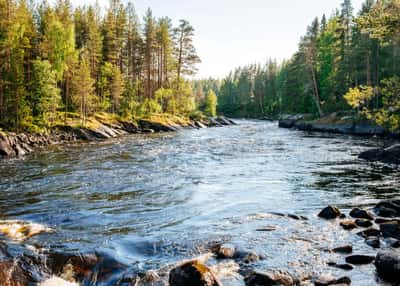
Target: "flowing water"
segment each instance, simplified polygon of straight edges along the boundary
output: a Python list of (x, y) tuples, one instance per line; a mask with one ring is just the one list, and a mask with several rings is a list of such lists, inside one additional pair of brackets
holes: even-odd
[[(254, 251), (266, 258), (253, 266), (258, 269), (286, 269), (296, 273), (347, 275), (351, 277), (354, 285), (383, 285), (376, 281), (373, 265), (358, 267), (350, 273), (326, 267), (326, 261), (343, 262), (345, 257), (322, 250), (352, 242), (356, 253), (373, 254), (374, 250), (353, 233), (341, 229), (336, 222), (323, 221), (315, 217), (319, 210), (329, 204), (335, 204), (346, 212), (353, 206), (368, 206), (382, 199), (397, 197), (400, 189), (400, 170), (390, 166), (366, 163), (356, 157), (361, 151), (386, 144), (382, 139), (369, 139), (348, 136), (298, 132), (279, 128), (273, 123), (258, 121), (239, 121), (239, 125), (234, 126), (149, 135), (132, 135), (102, 142), (53, 147), (22, 159), (0, 161), (0, 217), (4, 220), (23, 220), (45, 225), (51, 228), (53, 232), (33, 236), (21, 243), (42, 246), (56, 251), (73, 252), (107, 251), (120, 262), (141, 269), (153, 269), (201, 254), (198, 246), (213, 240), (227, 241), (242, 249)], [(303, 215), (309, 220), (296, 220), (281, 216), (276, 213)], [(228, 285), (242, 285), (239, 279), (230, 279)], [(266, 227), (273, 231), (256, 231)], [(10, 240), (4, 236), (0, 240)]]

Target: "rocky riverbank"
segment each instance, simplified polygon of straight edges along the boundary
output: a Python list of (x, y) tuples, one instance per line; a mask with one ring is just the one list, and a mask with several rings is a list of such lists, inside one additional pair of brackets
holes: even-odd
[[(24, 246), (20, 245), (0, 243), (0, 285), (24, 286), (29, 285), (49, 286), (54, 285), (104, 285), (127, 286), (135, 285), (182, 286), (211, 286), (234, 285), (259, 286), (281, 285), (286, 286), (301, 286), (352, 285), (350, 275), (333, 276), (329, 273), (300, 273), (295, 274), (274, 269), (258, 269), (256, 265), (260, 261), (269, 259), (269, 257), (263, 257), (254, 252), (241, 250), (232, 244), (221, 242), (209, 242), (196, 247), (203, 255), (193, 259), (151, 270), (145, 270), (117, 261), (106, 252), (98, 251), (93, 253), (79, 254), (62, 253), (36, 248), (32, 252), (32, 247), (21, 250)], [(350, 245), (338, 245), (333, 248), (320, 250), (342, 258), (327, 263), (333, 269), (339, 269), (345, 274), (369, 264), (374, 264), (376, 273), (365, 273), (365, 275), (376, 275), (376, 279), (386, 285), (400, 285), (400, 200), (380, 202), (369, 209), (354, 208), (346, 215), (334, 206), (327, 206), (317, 216), (331, 224), (337, 224), (370, 246), (370, 254), (360, 253)], [(1, 232), (11, 238), (17, 233), (23, 233), (18, 237), (21, 242), (26, 238), (23, 234), (33, 228), (45, 233), (52, 230), (31, 224), (13, 221), (1, 228)], [(309, 220), (304, 217), (281, 214), (288, 219), (301, 220)], [(13, 232), (5, 232), (7, 225), (11, 228), (14, 224), (18, 225)], [(318, 233), (314, 234), (329, 237), (331, 233)], [(15, 256), (16, 251), (23, 254)], [(40, 233), (33, 231), (32, 236)]]
[(20, 133), (20, 134), (0, 132), (0, 158), (9, 157), (20, 157), (30, 153), (36, 149), (52, 145), (78, 141), (90, 141), (103, 140), (129, 134), (157, 133), (160, 132), (174, 132), (184, 128), (190, 128), (197, 129), (211, 127), (218, 127), (235, 124), (235, 122), (224, 117), (209, 118), (201, 120), (177, 120), (153, 118), (130, 121), (115, 119), (111, 120), (101, 117), (97, 117), (89, 122), (88, 126), (84, 127), (69, 125), (58, 125), (53, 128), (49, 134), (42, 134)]
[(311, 131), (320, 132), (341, 134), (363, 136), (376, 136), (385, 137), (400, 138), (400, 134), (390, 132), (368, 120), (356, 120), (351, 116), (342, 116), (337, 113), (333, 113), (322, 118), (314, 120), (311, 120), (309, 115), (290, 115), (282, 117), (279, 121), (279, 128), (292, 128), (303, 131)]
[[(396, 140), (400, 138), (400, 133), (393, 133), (367, 120), (355, 120), (350, 116), (341, 116), (335, 113), (316, 120), (309, 120), (310, 117), (306, 115), (296, 115), (286, 116), (280, 119), (278, 124), (280, 128), (292, 128), (297, 130), (315, 132), (329, 133), (362, 136), (373, 136), (391, 138)], [(373, 162), (381, 162), (389, 164), (400, 164), (400, 144), (395, 144), (386, 148), (375, 149), (364, 152), (359, 155), (359, 158), (362, 159)]]

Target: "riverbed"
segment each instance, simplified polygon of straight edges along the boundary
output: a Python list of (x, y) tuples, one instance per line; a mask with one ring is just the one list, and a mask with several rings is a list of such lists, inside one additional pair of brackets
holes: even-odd
[[(328, 261), (343, 261), (343, 256), (326, 252), (326, 249), (351, 243), (356, 253), (373, 255), (377, 253), (353, 233), (344, 230), (335, 222), (323, 221), (316, 216), (323, 207), (333, 203), (346, 212), (354, 206), (370, 206), (383, 199), (398, 197), (400, 189), (400, 170), (393, 166), (369, 163), (356, 158), (360, 152), (389, 143), (382, 139), (302, 132), (278, 128), (275, 122), (241, 120), (234, 126), (145, 135), (130, 135), (101, 142), (83, 143), (56, 146), (36, 152), (24, 158), (0, 161), (0, 217), (4, 220), (16, 219), (38, 223), (50, 227), (54, 232), (34, 236), (22, 242), (17, 242), (1, 236), (2, 241), (40, 246), (54, 251), (82, 253), (104, 251), (122, 263), (143, 270), (154, 269), (202, 254), (201, 245), (216, 240), (230, 243), (241, 249), (255, 252), (265, 258), (251, 266), (260, 270), (273, 269), (288, 270), (295, 274), (308, 273), (314, 275), (322, 273), (351, 277), (354, 285), (385, 285), (376, 279), (373, 265), (357, 267), (350, 272), (328, 267)], [(230, 277), (224, 285), (243, 285), (240, 278)], [(292, 219), (279, 214), (292, 214), (306, 217), (307, 221)], [(271, 231), (256, 231), (266, 227)]]

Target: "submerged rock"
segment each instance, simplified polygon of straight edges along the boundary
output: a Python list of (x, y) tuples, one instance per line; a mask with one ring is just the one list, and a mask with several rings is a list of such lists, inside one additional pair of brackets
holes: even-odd
[(196, 260), (192, 260), (184, 263), (176, 267), (170, 271), (169, 276), (169, 285), (172, 286), (223, 286), (218, 280), (215, 275), (209, 267), (202, 263)]
[(359, 158), (362, 159), (369, 161), (375, 162), (377, 161), (390, 164), (400, 164), (400, 144), (396, 144), (396, 145), (381, 149), (375, 149), (364, 152), (359, 155)]
[(222, 244), (219, 248), (217, 252), (217, 257), (220, 258), (225, 259), (234, 258), (236, 253), (236, 249), (234, 245), (228, 244)]
[(380, 241), (379, 237), (370, 237), (365, 240), (365, 242), (366, 244), (374, 248), (380, 248)]
[(334, 219), (340, 216), (341, 214), (340, 210), (337, 207), (333, 206), (329, 206), (325, 208), (317, 215), (320, 217), (326, 219)]
[(364, 219), (356, 219), (355, 224), (360, 227), (364, 228), (368, 228), (372, 226), (373, 226), (373, 224), (370, 220)]
[(354, 255), (346, 257), (346, 263), (348, 263), (354, 265), (360, 265), (369, 264), (373, 262), (375, 258), (374, 256), (362, 255)]
[(370, 220), (373, 220), (373, 214), (365, 210), (359, 208), (355, 208), (350, 212), (350, 216), (354, 218)]
[(380, 236), (381, 233), (380, 230), (374, 228), (371, 228), (367, 229), (356, 234), (365, 238), (372, 237), (376, 237)]
[(399, 252), (395, 251), (382, 251), (377, 254), (375, 262), (375, 265), (379, 276), (383, 279), (391, 282), (400, 283), (400, 256)]
[(337, 247), (331, 250), (334, 252), (337, 253), (347, 254), (352, 253), (353, 249), (354, 248), (350, 245), (344, 245), (346, 246)]
[(351, 230), (357, 228), (357, 226), (355, 222), (351, 220), (345, 220), (341, 222), (340, 221), (340, 225), (344, 228), (343, 229), (347, 230)]
[(340, 264), (333, 262), (329, 262), (328, 265), (329, 266), (344, 270), (349, 271), (354, 269), (354, 267), (352, 265), (348, 264)]
[(374, 212), (379, 216), (387, 218), (400, 217), (400, 200), (394, 200), (392, 201), (384, 201), (377, 204), (374, 208)]
[(339, 285), (350, 285), (351, 283), (351, 279), (348, 277), (342, 277), (338, 279), (337, 279), (330, 275), (323, 275), (317, 279), (314, 283), (315, 286), (320, 286)]
[(268, 273), (264, 272), (254, 272), (245, 277), (245, 282), (246, 286), (292, 286), (296, 285), (296, 279), (295, 279), (289, 274), (285, 272), (277, 271)]
[(394, 222), (389, 222), (380, 224), (380, 230), (384, 238), (391, 238), (400, 239), (400, 223), (397, 221), (392, 221)]

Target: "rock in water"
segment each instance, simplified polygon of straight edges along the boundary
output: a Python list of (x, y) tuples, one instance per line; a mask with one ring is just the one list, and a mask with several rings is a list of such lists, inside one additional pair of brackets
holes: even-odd
[(392, 221), (394, 222), (389, 222), (381, 224), (380, 225), (380, 230), (384, 238), (391, 238), (400, 239), (400, 223), (397, 221)]
[(378, 253), (375, 261), (375, 265), (379, 276), (383, 279), (391, 282), (400, 283), (400, 253), (395, 251), (383, 251)]
[(219, 282), (210, 268), (204, 264), (196, 260), (192, 260), (184, 263), (171, 270), (169, 276), (169, 285), (172, 286), (221, 286), (223, 285)]
[(374, 248), (380, 248), (380, 241), (379, 237), (370, 237), (365, 240), (365, 242), (366, 244)]
[(362, 219), (373, 220), (373, 215), (369, 212), (365, 210), (359, 208), (355, 208), (350, 212), (350, 216), (354, 218)]
[(354, 248), (350, 245), (344, 245), (346, 246), (337, 247), (331, 250), (336, 253), (347, 254), (352, 253), (353, 249)]
[(360, 227), (364, 228), (368, 228), (372, 226), (373, 226), (373, 224), (370, 220), (362, 219), (356, 219), (355, 224)]
[(400, 215), (400, 200), (394, 200), (392, 201), (384, 201), (377, 204), (374, 208), (374, 212), (378, 215), (382, 217), (390, 217), (388, 218), (395, 217), (399, 217)]
[(357, 226), (354, 221), (350, 220), (345, 220), (340, 223), (340, 224), (343, 228), (343, 229), (347, 230), (351, 230), (357, 228)]
[(325, 208), (317, 215), (320, 217), (326, 219), (334, 219), (340, 216), (341, 214), (340, 210), (337, 207), (333, 206), (329, 206)]
[(222, 244), (219, 248), (217, 253), (217, 257), (220, 258), (225, 259), (229, 259), (234, 258), (236, 250), (234, 245), (228, 244)]
[(356, 234), (365, 238), (372, 237), (376, 237), (380, 236), (381, 233), (380, 230), (374, 228), (371, 228), (367, 229)]
[(3, 261), (1, 262), (0, 263), (0, 285), (9, 286), (20, 286), (31, 285), (29, 284), (32, 279), (28, 271), (25, 270), (18, 262), (14, 261)]
[(346, 263), (348, 263), (354, 265), (360, 265), (369, 264), (373, 262), (375, 258), (376, 257), (364, 255), (353, 255), (351, 256), (346, 257)]
[(326, 275), (323, 275), (315, 281), (314, 285), (316, 286), (320, 286), (339, 285), (350, 285), (351, 283), (351, 279), (348, 277), (342, 277), (338, 279), (337, 279), (332, 276), (328, 274), (324, 274)]
[(265, 273), (261, 272), (254, 272), (250, 274), (245, 278), (245, 282), (246, 286), (292, 286), (296, 285), (296, 281), (295, 280), (292, 276), (287, 273), (278, 271), (280, 272)]
[(400, 144), (396, 144), (387, 148), (381, 149), (375, 149), (364, 152), (359, 155), (359, 158), (369, 161), (373, 161), (373, 162), (377, 161), (390, 164), (400, 164)]

